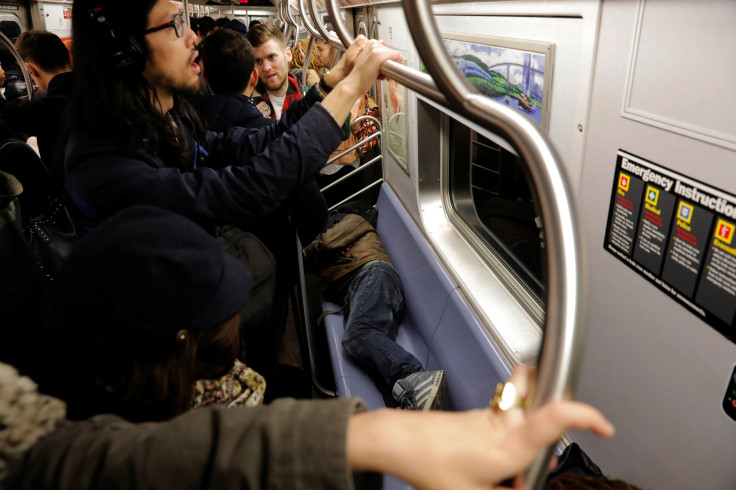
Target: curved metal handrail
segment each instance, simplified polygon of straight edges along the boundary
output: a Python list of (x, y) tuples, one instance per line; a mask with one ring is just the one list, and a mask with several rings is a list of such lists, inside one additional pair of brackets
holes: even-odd
[(277, 12), (277, 16), (280, 21), (285, 24), (286, 22), (283, 12), (284, 4), (285, 6), (285, 1), (282, 1), (278, 3)]
[(297, 27), (298, 24), (296, 20), (292, 17), (291, 10), (291, 2), (287, 1), (285, 6), (284, 13), (288, 23), (289, 23), (295, 27)]
[(312, 25), (312, 18), (308, 18), (308, 14), (305, 10), (303, 2), (308, 0), (297, 0), (297, 7), (300, 14), (301, 19), (311, 36), (318, 37), (322, 37), (318, 30)]
[[(319, 18), (316, 4), (316, 0), (306, 0), (308, 3), (308, 7), (310, 11), (311, 17), (314, 21), (317, 29), (320, 33), (320, 37), (331, 45), (341, 50), (345, 50), (347, 46), (340, 42), (340, 39), (330, 34), (322, 23)], [(342, 22), (338, 12), (337, 16), (340, 20), (341, 26)], [(332, 14), (328, 12), (328, 13), (332, 19)], [(334, 28), (334, 21), (333, 26)]]
[[(547, 239), (547, 262), (548, 266), (546, 326), (540, 352), (536, 386), (531, 394), (530, 405), (532, 409), (548, 402), (572, 397), (581, 364), (584, 327), (580, 320), (584, 318), (585, 296), (584, 277), (581, 264), (583, 249), (578, 231), (576, 215), (568, 185), (562, 171), (561, 160), (548, 140), (530, 120), (480, 94), (462, 77), (445, 49), (428, 1), (404, 0), (403, 5), (407, 22), (419, 54), (430, 72), (457, 111), (505, 138), (528, 164), (538, 197)], [(433, 83), (426, 85), (426, 78), (395, 67), (396, 63), (386, 62), (380, 72), (445, 105), (449, 105)], [(543, 482), (549, 460), (554, 450), (554, 444), (539, 455), (526, 475), (527, 488), (537, 488)], [(337, 0), (327, 0), (329, 13), (338, 36), (348, 46), (352, 41), (340, 20), (337, 9)]]
[(33, 86), (32, 79), (30, 73), (23, 60), (17, 51), (13, 43), (0, 31), (0, 42), (6, 44), (17, 63), (23, 75), (26, 86), (28, 100), (31, 101), (33, 97)]
[[(437, 88), (434, 81), (430, 75), (418, 71), (396, 62), (390, 61), (386, 61), (381, 68), (381, 74), (397, 81), (409, 88), (447, 107), (448, 103), (444, 96)], [(354, 40), (352, 36), (348, 31), (339, 15), (339, 9), (337, 0), (326, 0), (327, 10), (332, 22), (337, 35), (347, 49), (351, 46)]]

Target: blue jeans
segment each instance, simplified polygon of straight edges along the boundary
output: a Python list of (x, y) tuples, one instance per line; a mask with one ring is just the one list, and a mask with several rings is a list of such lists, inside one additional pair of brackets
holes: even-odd
[(403, 291), (400, 278), (392, 266), (385, 262), (373, 262), (365, 265), (355, 274), (347, 284), (341, 286), (337, 293), (343, 297), (348, 309), (348, 314), (342, 344), (348, 354), (384, 381), (386, 388), (391, 389), (396, 381), (422, 369), (421, 362), (395, 342), (398, 328), (403, 316), (404, 308)]

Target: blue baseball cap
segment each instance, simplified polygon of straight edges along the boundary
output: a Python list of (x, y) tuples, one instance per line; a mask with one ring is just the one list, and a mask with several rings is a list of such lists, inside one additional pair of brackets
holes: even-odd
[(245, 305), (251, 289), (251, 275), (246, 266), (234, 258), (224, 253), (219, 243), (201, 227), (183, 216), (152, 206), (135, 206), (120, 212), (104, 222), (75, 245), (56, 280), (47, 306), (46, 323), (56, 329), (84, 330), (109, 341), (131, 334), (135, 339), (147, 336), (174, 336), (181, 330), (198, 331), (220, 325), (237, 314)]

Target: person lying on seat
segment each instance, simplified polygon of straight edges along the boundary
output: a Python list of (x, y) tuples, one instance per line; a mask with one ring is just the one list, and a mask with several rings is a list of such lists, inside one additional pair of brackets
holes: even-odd
[(420, 361), (394, 341), (404, 312), (404, 295), (400, 277), (393, 267), (376, 231), (367, 220), (356, 214), (335, 214), (328, 220), (328, 229), (305, 249), (305, 266), (318, 272), (320, 288), (333, 302), (345, 305), (347, 317), (342, 344), (347, 353), (382, 381), (382, 389), (390, 389), (394, 399), (400, 408), (425, 411), (439, 408), (446, 386), (444, 371), (425, 371)]

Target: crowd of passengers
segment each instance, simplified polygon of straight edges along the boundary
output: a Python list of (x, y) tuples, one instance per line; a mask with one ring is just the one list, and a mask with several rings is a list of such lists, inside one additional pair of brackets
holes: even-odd
[[(4, 273), (0, 293), (0, 487), (5, 488), (378, 488), (382, 473), (393, 474), (419, 488), (487, 488), (521, 473), (542, 448), (554, 442), (569, 427), (611, 436), (614, 428), (595, 408), (562, 400), (526, 413), (523, 408), (421, 413), (439, 407), (445, 385), (443, 371), (425, 372), (420, 362), (394, 342), (403, 311), (402, 287), (368, 214), (329, 214), (317, 182), (332, 153), (355, 131), (353, 120), (368, 107), (366, 95), (385, 61), (402, 59), (382, 43), (359, 36), (338, 61), (326, 42), (314, 54), (324, 61), (305, 77), (312, 87), (306, 90), (288, 68), (293, 56), (281, 31), (272, 24), (198, 20), (195, 34), (175, 3), (165, 0), (108, 1), (74, 0), (72, 57), (57, 35), (36, 29), (17, 34), (16, 47), (34, 82), (31, 101), (6, 87), (0, 108), (0, 265)], [(278, 365), (294, 266), (295, 231), (320, 278), (323, 293), (346, 305), (345, 350), (374, 375), (400, 408), (366, 412), (361, 400), (297, 401), (281, 386)], [(70, 210), (81, 234), (51, 282), (44, 278), (22, 232), (61, 205)], [(37, 138), (40, 158), (17, 160), (3, 151), (32, 135)], [(518, 368), (510, 378), (523, 398), (532, 374)], [(7, 84), (9, 68), (4, 57), (0, 81)]]

